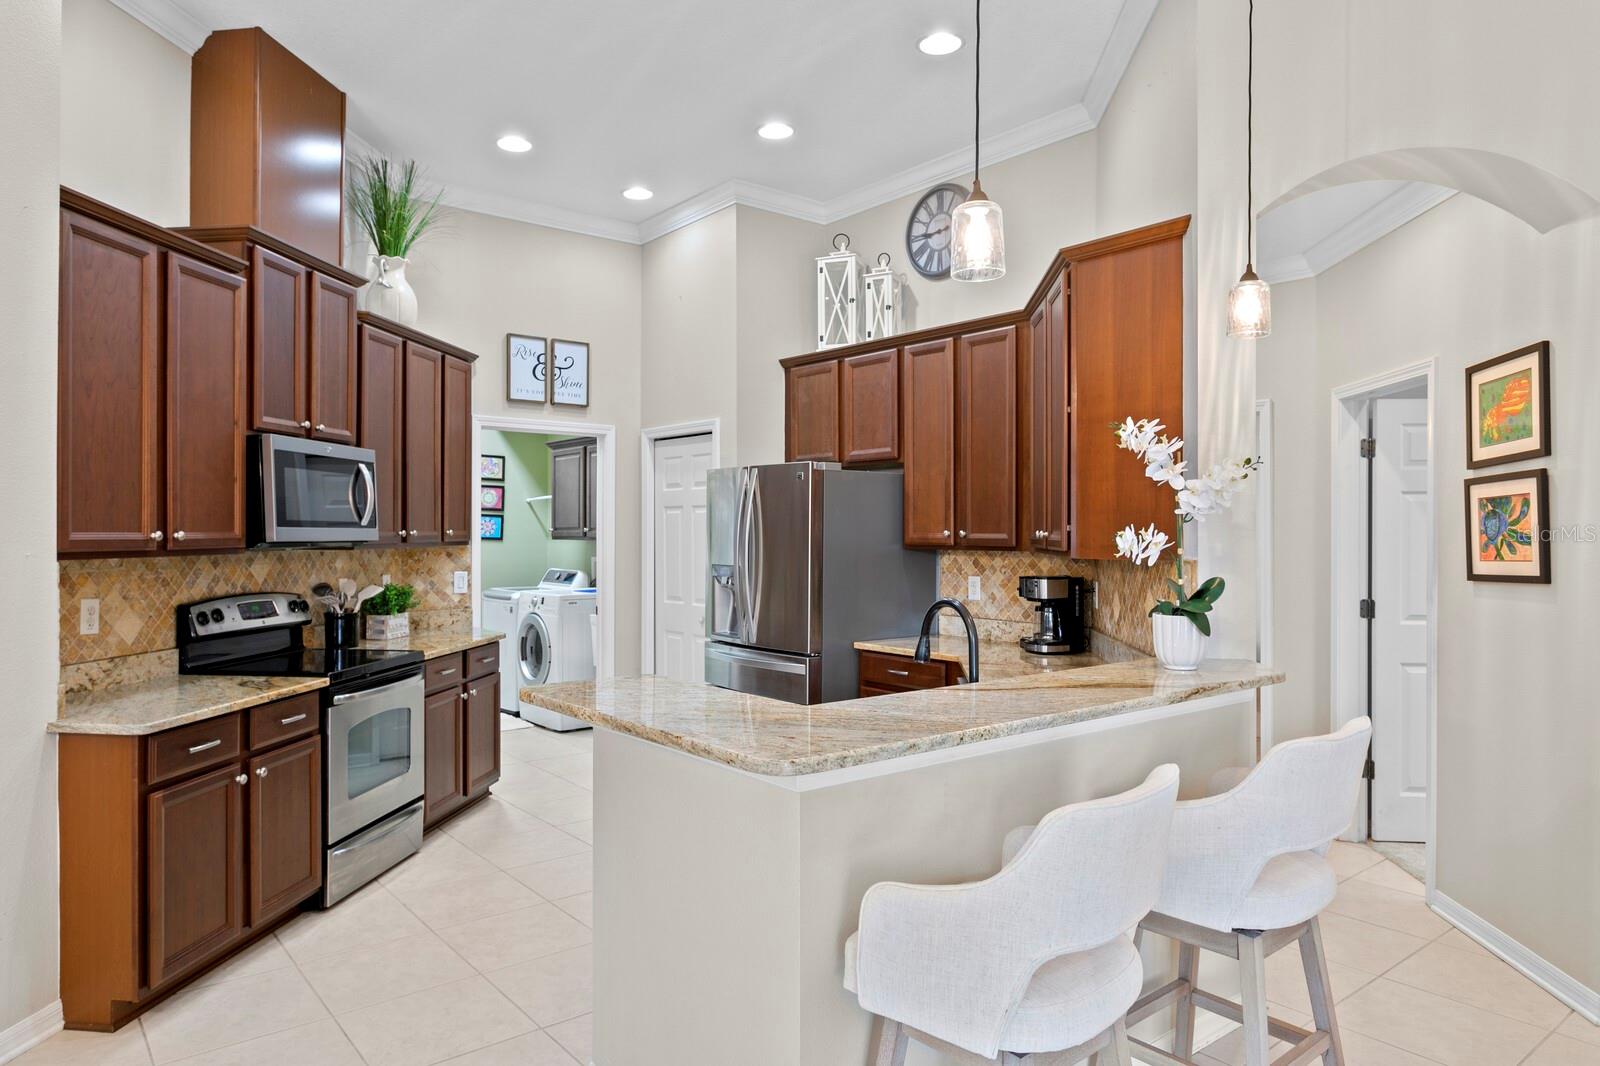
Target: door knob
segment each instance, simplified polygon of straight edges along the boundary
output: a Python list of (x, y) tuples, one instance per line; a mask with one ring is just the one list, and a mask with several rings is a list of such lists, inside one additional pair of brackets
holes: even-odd
[(417, 530), (414, 529), (409, 531), (409, 535), (413, 537), (417, 536)]
[(317, 423), (314, 428), (318, 432), (322, 432), (326, 430), (325, 424), (321, 423)]
[(157, 530), (148, 535), (150, 540), (158, 542), (164, 539), (164, 534), (161, 530)]
[(459, 697), (462, 701), (466, 701), (470, 698), (466, 692), (459, 693)]
[(268, 767), (263, 766), (256, 769), (257, 776), (263, 778), (268, 775)]
[(181, 541), (185, 539), (186, 535), (183, 530), (177, 530), (173, 535), (174, 539)]
[(478, 691), (476, 688), (470, 688), (468, 691), (471, 696), (476, 696)]
[(311, 428), (311, 424), (309, 420), (302, 420), (299, 424), (301, 429), (307, 429)]
[(942, 532), (942, 536), (948, 538), (952, 532), (949, 529), (944, 529)]
[(242, 786), (247, 784), (249, 779), (247, 774), (241, 773), (235, 777), (236, 783)]
[(446, 529), (444, 533), (448, 536), (452, 536), (454, 531), (451, 529)]
[(397, 531), (398, 535), (401, 539), (405, 539), (407, 536), (407, 531), (403, 529)]
[(967, 535), (967, 531), (963, 529), (958, 531), (958, 536), (964, 539)]

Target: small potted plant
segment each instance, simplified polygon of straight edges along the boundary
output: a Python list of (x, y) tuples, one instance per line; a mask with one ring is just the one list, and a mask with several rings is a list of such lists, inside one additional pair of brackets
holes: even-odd
[(1166, 581), (1173, 598), (1159, 600), (1150, 611), (1153, 643), (1157, 659), (1169, 670), (1195, 671), (1203, 659), (1211, 628), (1208, 615), (1225, 589), (1222, 577), (1207, 578), (1191, 593), (1185, 591), (1183, 567), (1184, 526), (1227, 509), (1245, 480), (1260, 466), (1260, 460), (1251, 458), (1214, 465), (1202, 478), (1185, 479), (1186, 462), (1177, 457), (1185, 442), (1164, 435), (1164, 425), (1155, 419), (1132, 420), (1110, 427), (1118, 434), (1119, 446), (1146, 464), (1146, 477), (1171, 488), (1175, 492), (1177, 521), (1173, 540), (1152, 523), (1140, 531), (1130, 524), (1116, 535), (1116, 555), (1139, 565), (1155, 566), (1160, 556), (1169, 546), (1174, 548), (1174, 577)]
[(437, 221), (440, 192), (429, 196), (422, 191), (419, 168), (413, 159), (397, 164), (380, 157), (367, 157), (355, 161), (350, 179), (348, 200), (352, 214), (369, 241), (376, 273), (363, 293), (363, 309), (411, 326), (417, 319), (417, 298), (405, 275), (412, 247)]
[(365, 617), (365, 635), (368, 640), (392, 640), (409, 636), (409, 611), (416, 601), (415, 589), (409, 585), (389, 583), (362, 604), (362, 610)]

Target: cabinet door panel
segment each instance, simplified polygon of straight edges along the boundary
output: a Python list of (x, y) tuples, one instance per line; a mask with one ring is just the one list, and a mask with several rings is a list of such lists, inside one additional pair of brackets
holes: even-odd
[(854, 356), (842, 360), (840, 385), (842, 434), (841, 461), (845, 463), (893, 462), (900, 458), (899, 433), (899, 349), (889, 349), (884, 351)]
[(376, 458), (377, 519), (380, 545), (403, 543), (399, 533), (403, 526), (404, 436), (404, 378), (403, 343), (400, 338), (368, 325), (362, 325), (359, 334), (360, 364), (359, 445), (374, 451)]
[(309, 419), (312, 423), (311, 435), (318, 439), (353, 445), (357, 437), (357, 335), (357, 305), (355, 287), (318, 273), (310, 274), (309, 368)]
[(322, 833), (322, 745), (318, 735), (251, 759), (246, 768), (250, 780), (249, 855), (249, 925), (257, 926), (305, 900), (322, 885), (323, 842)]
[(495, 676), (480, 679), (467, 685), (468, 699), (465, 705), (466, 789), (469, 797), (475, 797), (487, 791), (500, 775), (499, 678)]
[(169, 550), (214, 550), (244, 546), (244, 484), (246, 279), (169, 252), (166, 291), (166, 522), (169, 528), (164, 543)]
[(261, 246), (253, 246), (249, 254), (251, 265), (250, 279), (251, 427), (260, 431), (305, 436), (309, 425), (307, 406), (307, 282), (309, 272), (302, 266)]
[(1048, 305), (1042, 302), (1030, 316), (1026, 349), (1027, 417), (1027, 452), (1025, 470), (1026, 515), (1023, 541), (1029, 548), (1043, 547), (1049, 523), (1049, 488), (1051, 473), (1049, 442), (1052, 413), (1049, 401), (1049, 353), (1051, 342)]
[(585, 493), (583, 532), (584, 538), (592, 540), (597, 539), (598, 531), (598, 518), (597, 497), (599, 473), (598, 468), (598, 445), (591, 445), (585, 448)]
[(443, 402), (443, 355), (439, 351), (407, 340), (404, 346), (404, 423), (403, 510), (406, 542), (412, 544), (440, 544), (442, 511), (441, 484)]
[(977, 548), (1011, 548), (1016, 546), (1017, 520), (1016, 436), (1017, 406), (1016, 327), (1010, 326), (962, 336), (957, 344), (957, 544)]
[(465, 543), (470, 539), (471, 505), (471, 393), (472, 365), (465, 360), (448, 355), (443, 363), (442, 518), (443, 538), (446, 543)]
[(243, 926), (243, 787), (235, 779), (243, 772), (239, 764), (232, 764), (184, 783), (151, 793), (146, 799), (146, 859), (148, 984), (153, 988), (216, 954), (241, 937)]
[(464, 803), (466, 793), (464, 785), (465, 757), (463, 744), (464, 690), (458, 686), (427, 697), (424, 704), (425, 732), (424, 749), (425, 767), (425, 823), (431, 825)]
[(953, 342), (943, 339), (910, 346), (904, 350), (902, 369), (902, 445), (904, 464), (904, 543), (909, 546), (945, 546), (954, 544), (956, 438), (955, 413), (955, 363)]
[(1049, 417), (1047, 428), (1046, 447), (1049, 463), (1041, 528), (1045, 530), (1044, 547), (1063, 552), (1069, 547), (1072, 463), (1070, 427), (1072, 423), (1070, 357), (1068, 342), (1068, 316), (1070, 312), (1070, 275), (1065, 275), (1050, 290), (1041, 308), (1047, 316), (1049, 341), (1044, 367), (1045, 404)]
[(159, 545), (150, 535), (160, 529), (160, 411), (162, 402), (160, 332), (160, 252), (154, 244), (65, 210), (61, 216), (58, 424), (58, 551), (64, 554), (79, 552), (149, 552)]
[(586, 450), (581, 446), (551, 448), (551, 536), (557, 539), (583, 539), (586, 535), (585, 531), (587, 494), (585, 484), (587, 472)]
[(839, 461), (840, 451), (839, 420), (839, 362), (832, 360), (794, 368), (786, 371), (786, 452), (789, 461)]

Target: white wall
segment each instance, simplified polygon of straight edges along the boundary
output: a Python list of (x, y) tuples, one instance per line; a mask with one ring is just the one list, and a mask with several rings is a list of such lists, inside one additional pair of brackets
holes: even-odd
[(738, 210), (737, 308), (738, 426), (736, 450), (740, 464), (780, 462), (784, 460), (784, 377), (779, 359), (814, 349), (815, 305), (814, 259), (833, 231), (821, 226), (740, 205)]
[(61, 16), (59, 0), (11, 0), (6, 7), (5, 32), (0, 34), (0, 138), (7, 159), (0, 169), (0, 243), (7, 251), (0, 264), (0, 356), (8, 368), (4, 419), (0, 421), (0, 494), (14, 519), (0, 525), (0, 564), (14, 608), (0, 615), (0, 670), (7, 679), (8, 694), (0, 708), (0, 890), (0, 1033), (58, 1000), (58, 878), (55, 741), (44, 732), (56, 709), (58, 638), (55, 610), (57, 574), (54, 543), (59, 159), (58, 103), (60, 90)]
[(189, 215), (190, 56), (106, 0), (63, 0), (60, 83), (61, 183), (141, 217), (169, 227), (186, 225)]

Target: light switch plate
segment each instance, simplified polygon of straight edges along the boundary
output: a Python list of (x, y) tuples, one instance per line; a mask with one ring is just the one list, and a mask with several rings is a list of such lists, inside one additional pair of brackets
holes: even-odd
[(981, 578), (977, 575), (971, 575), (968, 579), (967, 594), (966, 598), (970, 601), (976, 601), (981, 599)]
[(391, 583), (391, 578), (388, 573), (384, 573), (380, 579), (380, 585), (387, 585)]
[(457, 594), (466, 594), (469, 590), (469, 571), (453, 571), (453, 591)]
[(97, 635), (100, 630), (100, 600), (96, 598), (85, 598), (80, 600), (80, 635)]

